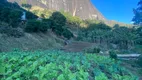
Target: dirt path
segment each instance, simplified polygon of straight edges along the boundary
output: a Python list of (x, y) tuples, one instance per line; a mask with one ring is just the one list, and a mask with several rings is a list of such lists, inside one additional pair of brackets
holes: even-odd
[(78, 41), (74, 41), (72, 42), (67, 45), (63, 47), (63, 50), (69, 52), (80, 52), (86, 48), (90, 47), (94, 45), (94, 43), (84, 42)]

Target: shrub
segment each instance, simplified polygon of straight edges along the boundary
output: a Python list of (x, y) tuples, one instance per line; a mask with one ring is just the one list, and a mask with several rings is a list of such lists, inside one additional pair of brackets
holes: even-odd
[(10, 8), (0, 8), (0, 20), (4, 22), (8, 22), (8, 16), (10, 12)]
[(100, 51), (100, 48), (94, 48), (93, 51), (95, 53), (100, 53), (101, 49)]
[(45, 22), (35, 20), (31, 20), (27, 22), (25, 29), (26, 32), (46, 32), (47, 30), (50, 26), (51, 25)]
[(50, 26), (51, 25), (45, 22), (40, 22), (39, 31), (44, 32), (48, 31), (46, 30), (49, 29)]
[(40, 21), (32, 20), (31, 20), (27, 22), (25, 29), (26, 32), (38, 32), (39, 29), (38, 28), (40, 25)]
[(65, 38), (69, 39), (74, 36), (73, 35), (67, 28), (68, 27), (64, 27), (67, 21), (66, 22), (66, 17), (62, 14), (59, 12), (54, 12), (50, 18), (49, 18), (52, 22), (51, 21), (51, 25), (52, 23), (51, 28), (56, 34), (61, 36), (62, 34)]
[(96, 48), (93, 47), (85, 49), (85, 52), (90, 53), (100, 53), (101, 49), (99, 48), (98, 48), (94, 47)]
[(119, 24), (115, 24), (113, 27), (114, 29), (115, 27), (115, 29), (120, 27)]
[(50, 18), (51, 21), (52, 19), (52, 27), (56, 28), (57, 27), (63, 27), (66, 23), (66, 17), (59, 12), (54, 12)]
[(58, 35), (62, 35), (63, 33), (63, 27), (66, 23), (66, 18), (59, 12), (54, 12), (50, 18), (49, 18), (52, 22), (51, 29)]
[(117, 53), (113, 50), (109, 52), (109, 54), (110, 58), (115, 59), (117, 59)]
[(136, 44), (142, 45), (142, 38), (140, 37), (135, 40)]
[(8, 36), (10, 36), (18, 38), (24, 36), (24, 32), (22, 31), (17, 28), (13, 28), (9, 26), (4, 26), (0, 25), (0, 33), (5, 34)]
[(12, 36), (18, 38), (19, 38), (23, 36), (24, 36), (24, 32), (19, 30), (20, 29), (14, 28), (10, 30), (7, 31), (10, 32), (6, 34), (9, 36)]
[(107, 25), (104, 23), (101, 22), (97, 24), (95, 23), (93, 23), (89, 24), (88, 28), (86, 29), (91, 30), (96, 29), (107, 30), (111, 30), (111, 27)]
[(142, 67), (142, 54), (138, 59), (137, 64), (141, 66), (139, 67)]
[(64, 29), (63, 34), (64, 37), (68, 39), (71, 39), (69, 38), (73, 37), (73, 35), (68, 29)]
[(142, 36), (142, 27), (140, 27), (136, 30), (139, 35)]
[[(71, 37), (73, 37), (73, 34), (67, 28), (60, 28), (58, 27), (58, 28), (56, 28), (54, 31), (58, 35), (60, 36), (63, 35), (65, 38), (70, 39)], [(59, 28), (59, 29), (58, 28)]]
[(47, 23), (49, 27), (51, 27), (52, 21), (49, 19), (42, 19), (42, 21)]
[(19, 22), (20, 24), (20, 19), (22, 15), (22, 12), (25, 11), (26, 13), (27, 20), (28, 19), (34, 19), (38, 17), (32, 13), (21, 8), (18, 4), (14, 2), (15, 3), (10, 3), (6, 1), (6, 3), (1, 3), (0, 1), (0, 21), (6, 22), (7, 23), (11, 26), (14, 27), (18, 27)]
[(103, 73), (102, 73), (94, 78), (96, 79), (94, 80), (108, 80), (107, 76)]
[(19, 23), (22, 12), (19, 10), (7, 8), (0, 8), (0, 21), (6, 22), (10, 24), (8, 25), (11, 25), (13, 27), (17, 27)]
[(59, 29), (54, 29), (54, 31), (57, 35), (61, 36), (63, 33), (63, 29), (61, 28)]
[(39, 17), (33, 14), (33, 13), (29, 11), (25, 11), (26, 13), (27, 20), (28, 19), (37, 19)]
[(8, 18), (9, 21), (7, 22), (13, 27), (18, 27), (18, 25), (20, 22), (20, 20), (22, 12), (17, 10), (11, 10), (9, 15)]
[(72, 16), (71, 14), (67, 12), (61, 11), (62, 14), (66, 17), (67, 21), (67, 23), (75, 25), (79, 25), (82, 21), (83, 22), (80, 18), (76, 16)]

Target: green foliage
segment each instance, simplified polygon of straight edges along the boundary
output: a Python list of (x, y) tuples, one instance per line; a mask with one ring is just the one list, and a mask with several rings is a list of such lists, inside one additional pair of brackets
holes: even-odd
[(93, 51), (95, 53), (100, 53), (101, 49), (100, 51), (100, 48), (94, 48)]
[(0, 2), (0, 21), (8, 23), (10, 26), (14, 27), (18, 27), (19, 23), (20, 23), (20, 19), (22, 15), (22, 12), (25, 11), (27, 16), (26, 15), (27, 19), (33, 19), (37, 17), (38, 16), (36, 16), (30, 12), (27, 11), (23, 9), (16, 3), (11, 3), (6, 1), (6, 2), (1, 4)]
[(66, 23), (66, 17), (59, 12), (54, 12), (50, 18), (49, 18), (52, 22), (51, 28), (56, 34), (61, 36), (62, 35), (66, 38), (71, 39), (69, 38), (73, 37), (73, 34), (69, 31), (65, 25)]
[(66, 22), (66, 17), (59, 12), (53, 12), (52, 17), (51, 15), (50, 20), (52, 20), (52, 27), (54, 28), (61, 27), (65, 26)]
[(81, 25), (79, 24), (83, 21), (78, 17), (76, 16), (72, 16), (70, 13), (62, 11), (60, 12), (66, 17), (67, 21), (67, 23), (75, 25)]
[(6, 22), (10, 24), (11, 26), (16, 27), (18, 24), (19, 23), (22, 12), (18, 10), (12, 10), (9, 8), (1, 8), (0, 11), (0, 21)]
[(24, 36), (24, 32), (17, 28), (13, 28), (8, 25), (8, 24), (1, 22), (0, 23), (0, 33), (5, 34), (8, 36), (10, 36), (18, 38)]
[[(121, 68), (119, 63), (115, 63), (115, 61), (107, 57), (105, 57), (93, 54), (89, 54), (73, 53), (67, 53), (59, 51), (43, 51), (45, 52), (39, 51), (31, 52), (13, 51), (15, 52), (4, 53), (0, 53), (0, 61), (6, 65), (4, 65), (5, 69), (6, 70), (1, 72), (6, 74), (0, 78), (2, 79), (0, 80), (13, 80), (11, 79), (18, 80), (60, 80), (90, 80), (88, 79), (95, 80), (107, 80), (108, 78), (113, 80), (117, 80), (114, 75), (119, 75), (121, 77), (123, 77), (122, 79), (126, 80), (128, 79), (132, 80), (136, 80), (135, 76), (131, 75), (125, 68), (124, 70), (122, 66)], [(123, 75), (120, 75), (119, 74), (121, 71)], [(103, 68), (103, 69), (99, 67), (102, 66)], [(128, 76), (126, 77), (123, 76)]]
[(142, 20), (142, 13), (141, 15), (142, 11), (142, 1), (140, 0), (138, 3), (138, 8), (137, 9), (133, 9), (134, 15), (135, 15), (132, 20), (134, 23), (134, 24), (139, 25), (137, 24), (141, 24)]
[(135, 45), (135, 48), (132, 50), (141, 54), (142, 54), (142, 48), (141, 50), (142, 46), (142, 45)]
[(111, 36), (111, 42), (117, 45), (118, 45), (119, 49), (128, 49), (128, 47), (129, 43), (130, 43), (134, 44), (134, 42), (138, 37), (137, 33), (136, 35), (136, 30), (132, 28), (128, 28), (124, 26), (125, 27), (121, 26), (118, 28), (116, 28), (112, 31)]
[(133, 40), (135, 38), (135, 34), (131, 28), (128, 28), (124, 26), (125, 27), (121, 26), (123, 27), (115, 28), (113, 31), (113, 39), (116, 40), (115, 38), (117, 38), (117, 40)]
[(0, 60), (0, 76), (5, 74), (5, 66), (2, 60)]
[(142, 37), (138, 38), (134, 41), (137, 43), (137, 44), (142, 45)]
[(47, 29), (51, 28), (56, 34), (61, 36), (62, 34), (65, 38), (69, 39), (74, 36), (73, 35), (70, 31), (69, 31), (65, 25), (66, 23), (66, 18), (59, 12), (54, 12), (50, 18), (48, 19), (43, 19), (42, 21), (32, 20), (27, 21), (27, 23), (25, 29), (26, 32), (46, 32), (47, 30)]
[(20, 19), (22, 12), (17, 10), (13, 10), (9, 12), (11, 13), (9, 15), (8, 19), (9, 17), (9, 22), (8, 22), (11, 26), (16, 27), (18, 27), (16, 26), (20, 23)]
[(83, 21), (87, 24), (94, 24), (92, 23), (98, 24), (102, 22), (102, 21), (94, 19), (92, 20), (93, 19), (88, 19)]
[(109, 52), (110, 59), (111, 58), (116, 60), (117, 58), (117, 52), (113, 50)]
[(109, 38), (111, 32), (111, 28), (103, 23), (95, 24), (97, 23), (93, 23), (89, 24), (87, 28), (83, 28), (79, 31), (78, 36), (78, 40), (87, 41), (92, 42), (96, 42), (101, 43), (101, 40), (109, 40), (106, 38)]
[(85, 52), (88, 53), (100, 53), (101, 49), (100, 48), (92, 47), (90, 48), (85, 49)]
[(116, 24), (112, 27), (115, 28), (119, 28), (120, 27), (119, 24)]
[(46, 32), (47, 30), (48, 29), (49, 29), (51, 25), (50, 22), (45, 21), (47, 22), (35, 20), (29, 20), (26, 25), (25, 30), (27, 32)]
[(95, 77), (95, 80), (109, 80), (107, 77), (107, 75), (106, 77), (104, 73), (99, 74), (101, 75)]
[(68, 29), (64, 29), (63, 32), (63, 36), (68, 39), (72, 38), (73, 36), (73, 35)]
[(52, 26), (51, 27), (54, 32), (59, 35), (62, 35), (63, 30), (63, 26), (65, 26), (66, 22), (66, 18), (59, 12), (54, 12), (50, 18), (49, 18), (52, 22)]
[(113, 80), (135, 80), (133, 79), (138, 80), (138, 78), (134, 77), (130, 77), (126, 75), (124, 76), (122, 76), (118, 74), (114, 74), (113, 77), (114, 77)]
[(42, 10), (38, 9), (40, 10), (36, 9), (38, 10), (31, 10), (33, 9), (29, 10), (36, 15), (41, 18), (49, 18), (49, 17), (53, 15), (51, 14), (55, 11), (51, 10)]
[(137, 33), (140, 35), (138, 36), (142, 36), (142, 27), (140, 27), (137, 29)]
[(97, 24), (95, 23), (89, 24), (88, 29), (92, 30), (90, 29), (96, 29), (107, 30), (111, 30), (111, 28), (107, 25), (104, 23), (101, 22)]
[(142, 54), (138, 59), (137, 64), (141, 66), (142, 68)]
[(142, 45), (142, 27), (139, 27), (136, 31), (138, 36), (135, 41), (136, 41), (137, 44)]
[(105, 43), (109, 48), (109, 44), (114, 44), (118, 47), (115, 48), (120, 49), (128, 49), (134, 45), (131, 44), (138, 43), (136, 44), (141, 44), (142, 40), (141, 37), (142, 39), (141, 34), (141, 29), (137, 29), (137, 30), (134, 28), (128, 28), (125, 26), (120, 26), (116, 24), (114, 27), (115, 28), (112, 28), (108, 26), (103, 23), (96, 24), (95, 22), (87, 22), (89, 23), (87, 28), (82, 28), (78, 31), (78, 35), (77, 40), (84, 41), (93, 42), (102, 44)]
[(22, 7), (29, 9), (31, 9), (32, 5), (28, 4), (22, 4)]
[[(32, 13), (28, 11), (23, 10), (26, 12), (26, 18), (29, 20), (33, 19), (37, 19), (38, 17)], [(21, 18), (21, 17), (20, 16), (20, 18)]]

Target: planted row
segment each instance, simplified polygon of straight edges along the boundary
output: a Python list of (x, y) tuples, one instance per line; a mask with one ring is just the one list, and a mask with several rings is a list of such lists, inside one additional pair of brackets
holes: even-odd
[(116, 80), (137, 80), (137, 78), (124, 68), (119, 65), (120, 62), (117, 62), (116, 64), (115, 60), (113, 60), (107, 57), (103, 57), (98, 55), (92, 54), (72, 53), (67, 53), (59, 51), (47, 51), (25, 52), (21, 52), (17, 51), (19, 52), (1, 53), (0, 55), (1, 67), (0, 74), (1, 80), (111, 80), (109, 79)]

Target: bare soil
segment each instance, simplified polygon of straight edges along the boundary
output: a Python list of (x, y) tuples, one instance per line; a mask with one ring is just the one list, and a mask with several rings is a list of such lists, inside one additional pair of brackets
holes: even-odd
[(84, 42), (80, 41), (74, 41), (70, 43), (69, 44), (64, 46), (63, 49), (64, 51), (71, 52), (81, 52), (85, 49), (93, 46), (95, 43)]

